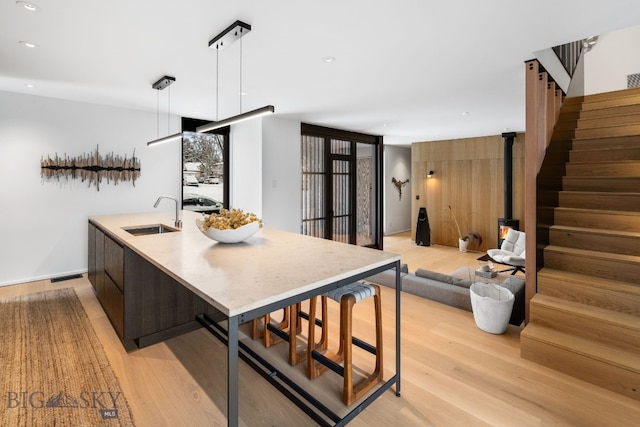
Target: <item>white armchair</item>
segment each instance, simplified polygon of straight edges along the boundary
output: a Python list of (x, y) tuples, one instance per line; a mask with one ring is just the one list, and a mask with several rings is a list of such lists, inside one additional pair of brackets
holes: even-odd
[(511, 266), (511, 268), (502, 271), (513, 271), (512, 274), (513, 275), (520, 271), (524, 273), (525, 259), (525, 233), (513, 229), (509, 229), (506, 237), (501, 245), (500, 249), (491, 249), (487, 251), (488, 256), (496, 262), (502, 264)]

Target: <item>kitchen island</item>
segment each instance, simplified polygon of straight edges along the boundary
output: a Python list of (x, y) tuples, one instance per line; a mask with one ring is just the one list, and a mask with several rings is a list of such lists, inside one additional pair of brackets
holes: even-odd
[(346, 416), (331, 420), (326, 425), (346, 423), (383, 392), (395, 384), (396, 395), (400, 390), (400, 305), (399, 256), (381, 251), (330, 241), (264, 227), (247, 241), (236, 244), (220, 244), (202, 235), (195, 225), (195, 219), (201, 217), (197, 213), (182, 211), (184, 227), (178, 231), (157, 234), (133, 235), (126, 228), (161, 224), (170, 230), (174, 220), (166, 213), (150, 213), (98, 216), (89, 217), (89, 276), (108, 315), (125, 346), (129, 350), (163, 340), (195, 328), (195, 314), (205, 313), (224, 328), (224, 338), (228, 344), (228, 425), (238, 425), (238, 370), (239, 324), (388, 269), (396, 269), (396, 343), (395, 372), (369, 396), (358, 401)]

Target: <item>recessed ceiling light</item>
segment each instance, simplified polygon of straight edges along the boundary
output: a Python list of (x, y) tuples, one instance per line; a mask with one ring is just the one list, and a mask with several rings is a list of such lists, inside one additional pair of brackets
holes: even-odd
[(26, 86), (26, 87), (31, 89), (33, 88), (37, 88), (37, 86), (33, 84), (29, 83), (28, 83), (24, 85)]
[(34, 43), (26, 41), (19, 41), (19, 44), (28, 48), (34, 48), (38, 47), (38, 45)]
[(469, 112), (468, 111), (465, 111), (460, 114), (464, 116), (469, 115)]
[(336, 61), (336, 58), (331, 56), (324, 56), (322, 60), (327, 63), (331, 63)]
[(26, 1), (16, 1), (16, 6), (17, 6), (29, 12), (35, 12), (40, 10), (40, 6), (34, 3)]
[(243, 91), (239, 93), (241, 94), (239, 95), (243, 96), (247, 96), (248, 94), (248, 92)]

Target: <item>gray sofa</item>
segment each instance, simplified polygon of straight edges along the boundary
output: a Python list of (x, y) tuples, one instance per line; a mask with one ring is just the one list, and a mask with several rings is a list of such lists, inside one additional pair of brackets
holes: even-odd
[[(467, 269), (460, 269), (450, 275), (444, 274), (418, 268), (415, 273), (409, 273), (406, 263), (401, 265), (401, 281), (402, 291), (468, 311), (472, 311), (469, 288), (474, 277), (468, 277), (474, 272)], [(518, 326), (524, 321), (525, 309), (525, 297), (524, 280), (514, 276), (509, 276), (500, 284), (514, 293), (515, 298), (513, 310), (509, 323)], [(395, 270), (389, 270), (369, 277), (365, 280), (387, 287), (395, 288)], [(477, 281), (483, 281), (479, 277)]]

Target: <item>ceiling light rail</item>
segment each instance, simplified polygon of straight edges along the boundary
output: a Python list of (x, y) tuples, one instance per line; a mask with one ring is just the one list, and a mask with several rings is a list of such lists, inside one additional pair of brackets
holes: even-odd
[(217, 122), (214, 122), (203, 125), (196, 128), (196, 132), (206, 132), (217, 129), (234, 124), (247, 120), (269, 114), (274, 113), (275, 109), (273, 105), (269, 105), (258, 109), (243, 113), (237, 115)]

